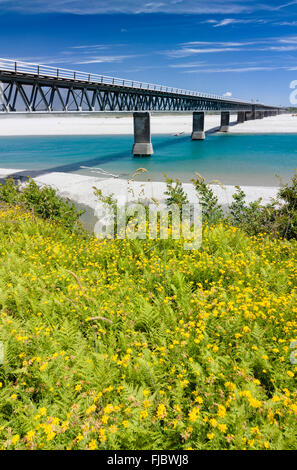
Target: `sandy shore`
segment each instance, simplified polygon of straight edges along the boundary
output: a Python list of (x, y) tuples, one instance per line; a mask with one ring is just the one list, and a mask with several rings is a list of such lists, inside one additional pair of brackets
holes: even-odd
[[(37, 183), (41, 185), (49, 185), (55, 188), (61, 196), (68, 198), (79, 204), (83, 204), (94, 210), (98, 207), (98, 200), (94, 194), (94, 187), (101, 189), (104, 195), (114, 194), (120, 204), (133, 200), (147, 200), (156, 199), (161, 203), (165, 201), (166, 197), (164, 194), (166, 187), (165, 182), (142, 182), (111, 178), (108, 179), (61, 172), (51, 172), (34, 178)], [(247, 202), (254, 201), (261, 197), (264, 204), (267, 203), (277, 195), (278, 187), (245, 186), (241, 186), (245, 193)], [(232, 195), (235, 191), (235, 186), (224, 186), (223, 188), (217, 185), (211, 185), (221, 204), (226, 206), (232, 202)], [(26, 175), (26, 171), (0, 168), (0, 178), (4, 178), (13, 174), (15, 178), (22, 175)], [(184, 182), (183, 186), (190, 202), (197, 202), (196, 193), (192, 184)]]
[[(6, 114), (0, 115), (0, 136), (56, 135), (133, 135), (133, 120), (132, 115), (111, 113), (95, 114), (47, 114), (45, 113), (36, 115), (32, 114)], [(266, 133), (297, 133), (297, 118), (289, 114), (288, 114), (250, 121), (240, 124), (236, 124), (237, 116), (231, 115), (230, 133), (241, 133), (245, 134)], [(190, 134), (192, 131), (192, 114), (170, 114), (152, 113), (151, 122), (151, 129), (152, 135), (157, 134), (175, 134), (181, 133)], [(220, 124), (220, 115), (206, 115), (205, 120), (205, 131), (216, 130)]]

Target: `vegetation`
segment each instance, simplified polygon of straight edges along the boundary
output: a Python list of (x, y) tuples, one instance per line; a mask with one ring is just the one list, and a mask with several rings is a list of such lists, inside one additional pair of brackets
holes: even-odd
[(278, 214), (277, 227), (285, 227), (289, 240), (276, 238), (276, 225), (270, 237), (264, 233), (270, 222), (260, 230), (246, 222), (250, 206), (245, 205), (243, 195), (239, 189), (229, 214), (218, 217), (209, 187), (201, 181), (196, 184), (206, 203), (213, 207), (212, 225), (206, 221), (203, 230), (203, 244), (199, 250), (183, 250), (183, 240), (99, 240), (75, 232), (63, 201), (56, 211), (50, 210), (35, 185), (31, 186), (34, 196), (26, 198), (9, 183), (0, 187), (2, 206), (0, 213), (0, 340), (4, 345), (4, 360), (0, 367), (0, 447), (4, 449), (296, 449), (297, 417), (296, 366), (292, 362), (291, 342), (297, 338), (297, 242), (294, 238), (295, 180), (282, 191), (283, 207), (272, 207)]
[(225, 221), (236, 227), (239, 227), (247, 233), (253, 235), (265, 233), (272, 237), (276, 238), (297, 239), (297, 172), (292, 178), (290, 182), (282, 186), (279, 191), (276, 200), (272, 200), (269, 204), (263, 205), (260, 199), (247, 204), (245, 200), (245, 192), (238, 186), (236, 186), (236, 191), (233, 195), (233, 201), (224, 214), (222, 207), (218, 203), (218, 199), (211, 188), (199, 174), (195, 180), (192, 180), (198, 194), (202, 208), (203, 220), (211, 224), (215, 224), (221, 221)]
[(12, 178), (9, 178), (4, 184), (0, 185), (0, 202), (12, 205), (19, 205), (28, 210), (43, 218), (61, 223), (64, 227), (72, 232), (82, 232), (82, 228), (78, 218), (83, 214), (83, 211), (77, 211), (74, 204), (64, 200), (57, 196), (56, 192), (52, 187), (48, 186), (39, 187), (31, 178), (24, 187), (17, 186)]

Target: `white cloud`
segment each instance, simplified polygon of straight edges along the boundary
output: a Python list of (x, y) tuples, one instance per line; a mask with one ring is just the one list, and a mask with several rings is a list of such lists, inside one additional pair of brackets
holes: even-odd
[(175, 50), (162, 52), (164, 53), (168, 56), (172, 58), (181, 58), (190, 56), (196, 54), (202, 54), (217, 53), (226, 52), (237, 51), (241, 50), (239, 48), (227, 47), (215, 47), (213, 48), (183, 48)]
[(293, 46), (272, 46), (265, 48), (260, 49), (260, 50), (265, 51), (278, 51), (282, 52), (289, 51), (293, 51), (297, 50), (297, 45), (295, 46), (291, 45)]
[(194, 45), (203, 46), (218, 46), (231, 47), (235, 47), (251, 45), (257, 44), (260, 43), (256, 41), (240, 42), (228, 42), (214, 41), (210, 42), (200, 41), (191, 41), (193, 42), (188, 42), (180, 44), (183, 46), (196, 46)]
[(275, 66), (268, 67), (260, 66), (250, 67), (246, 67), (242, 66), (244, 67), (235, 67), (225, 68), (223, 67), (213, 68), (194, 70), (187, 70), (182, 73), (238, 73), (255, 72), (260, 71), (269, 71), (278, 70), (282, 69), (291, 70), (286, 67), (273, 67)]
[(288, 44), (297, 44), (297, 36), (292, 36), (290, 37), (286, 37), (280, 38), (279, 37), (278, 42)]
[(290, 6), (292, 6), (296, 4), (297, 4), (297, 0), (293, 0), (293, 1), (283, 4), (276, 6), (267, 6), (267, 9), (274, 10), (272, 11), (277, 11), (281, 9), (286, 8)]
[(200, 67), (206, 64), (207, 63), (203, 61), (199, 61), (199, 62), (188, 63), (174, 64), (169, 65), (170, 68), (191, 68)]
[[(13, 0), (0, 0), (1, 10), (18, 11), (26, 13), (41, 13), (54, 12), (80, 14), (129, 13), (143, 13), (160, 12), (182, 14), (182, 13), (195, 14), (230, 14), (247, 13), (258, 10), (272, 10), (273, 8), (269, 4), (268, 0), (263, 0), (268, 3), (259, 3), (252, 0), (214, 0), (207, 2), (204, 0), (167, 0), (163, 2), (156, 1), (146, 2), (142, 0), (88, 0), (88, 2), (81, 2), (81, 0)], [(277, 5), (276, 10), (295, 3), (294, 1), (284, 5)]]
[(121, 62), (126, 59), (136, 57), (135, 55), (125, 55), (121, 56), (96, 56), (78, 60), (73, 59), (73, 63), (78, 64), (85, 64), (104, 63)]
[(226, 92), (222, 95), (225, 97), (231, 97), (232, 96), (232, 92), (228, 92), (230, 91)]
[[(215, 28), (220, 27), (237, 24), (252, 24), (250, 23), (257, 24), (263, 24), (267, 23), (267, 20), (259, 19), (240, 19), (230, 18), (226, 18), (222, 20), (211, 20), (211, 22)], [(210, 23), (210, 20), (206, 21)]]
[(238, 23), (239, 21), (239, 20), (227, 18), (220, 21), (217, 21), (214, 25), (214, 27), (219, 27), (226, 26), (230, 24)]
[(292, 22), (287, 21), (283, 21), (281, 22), (277, 22), (273, 23), (274, 25), (287, 26), (297, 26), (297, 21), (290, 21)]

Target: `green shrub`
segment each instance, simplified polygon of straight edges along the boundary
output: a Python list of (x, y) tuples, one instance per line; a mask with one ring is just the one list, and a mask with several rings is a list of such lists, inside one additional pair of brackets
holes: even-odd
[(64, 227), (71, 231), (83, 231), (80, 223), (79, 222), (79, 218), (85, 211), (78, 211), (73, 203), (70, 202), (59, 197), (56, 190), (48, 186), (39, 187), (31, 178), (28, 183), (22, 187), (16, 185), (13, 179), (9, 178), (5, 183), (0, 185), (0, 202), (12, 205), (21, 205), (27, 210), (33, 211), (33, 213), (43, 218), (61, 223)]
[(224, 218), (222, 207), (218, 203), (218, 198), (215, 196), (213, 191), (201, 175), (196, 174), (196, 178), (191, 180), (198, 194), (200, 202), (202, 209), (203, 222), (208, 222), (209, 224), (213, 224), (217, 223)]

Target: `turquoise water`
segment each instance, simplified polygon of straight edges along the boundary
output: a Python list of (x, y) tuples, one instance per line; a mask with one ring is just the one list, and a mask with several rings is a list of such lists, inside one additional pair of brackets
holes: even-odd
[(0, 137), (0, 168), (23, 168), (34, 175), (48, 171), (63, 171), (98, 176), (108, 173), (128, 178), (140, 167), (149, 171), (137, 179), (161, 180), (163, 172), (172, 177), (177, 177), (188, 183), (197, 171), (209, 180), (218, 178), (223, 184), (258, 185), (269, 186), (278, 184), (277, 174), (286, 182), (297, 168), (297, 135), (229, 135), (211, 134), (203, 141), (191, 141), (190, 136), (154, 135), (152, 140), (155, 153), (152, 157), (134, 158), (131, 153), (133, 137), (129, 136), (83, 136), (27, 137)]

